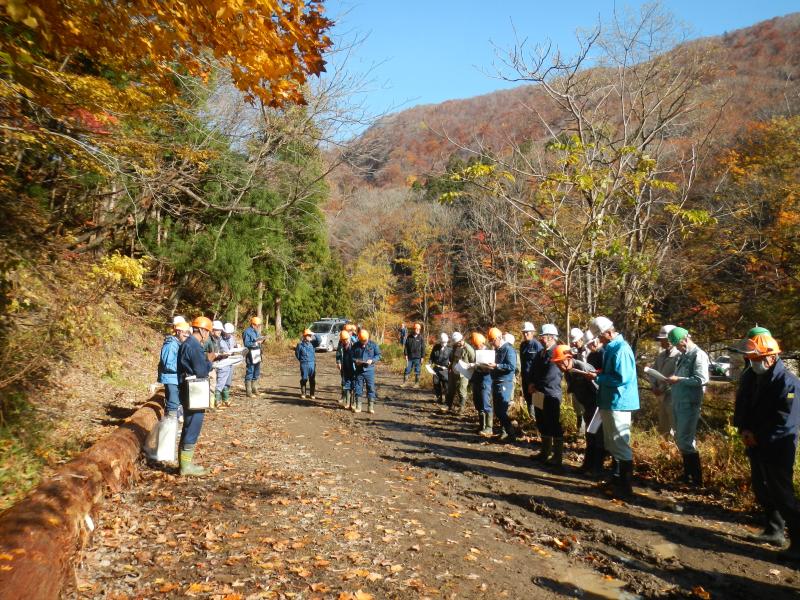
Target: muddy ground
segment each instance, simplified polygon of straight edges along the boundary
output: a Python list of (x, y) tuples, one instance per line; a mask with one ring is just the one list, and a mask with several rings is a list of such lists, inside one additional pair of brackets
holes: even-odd
[[(652, 489), (637, 481), (637, 497), (628, 504), (612, 500), (601, 494), (597, 484), (572, 472), (554, 473), (534, 464), (530, 457), (535, 447), (528, 443), (502, 444), (477, 437), (472, 407), (462, 417), (439, 413), (428, 390), (400, 388), (400, 379), (383, 368), (379, 372), (380, 398), (376, 415), (354, 414), (338, 407), (338, 377), (332, 355), (319, 355), (317, 399), (300, 400), (296, 364), (287, 357), (261, 380), (262, 396), (253, 401), (244, 398), (241, 372), (237, 373), (233, 407), (208, 413), (195, 458), (214, 472), (206, 479), (180, 479), (171, 466), (143, 465), (140, 482), (102, 505), (91, 546), (85, 550), (68, 598), (337, 598), (341, 600), (379, 598), (678, 598), (795, 598), (800, 596), (800, 572), (777, 560), (775, 550), (750, 543), (745, 537), (757, 528), (742, 516), (717, 507), (711, 498), (685, 495), (677, 489)], [(580, 455), (570, 451), (567, 462), (575, 466)]]

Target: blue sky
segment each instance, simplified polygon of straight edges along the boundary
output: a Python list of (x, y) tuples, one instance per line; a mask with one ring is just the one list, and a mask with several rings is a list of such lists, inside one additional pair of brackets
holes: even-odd
[[(363, 103), (370, 113), (392, 112), (416, 105), (483, 94), (513, 85), (494, 78), (495, 46), (506, 49), (513, 46), (515, 33), (533, 43), (550, 40), (571, 55), (575, 48), (574, 35), (576, 28), (590, 29), (601, 18), (609, 18), (616, 4), (618, 10), (638, 6), (641, 2), (614, 2), (610, 0), (575, 0), (555, 2), (512, 0), (479, 1), (471, 0), (408, 0), (391, 2), (386, 0), (325, 0), (326, 15), (338, 22), (332, 33), (338, 39), (350, 40), (365, 36), (365, 41), (353, 49), (347, 63), (349, 72), (367, 73), (370, 81), (363, 96)], [(748, 26), (760, 21), (800, 10), (799, 0), (665, 0), (662, 5), (690, 28), (694, 37), (714, 35)], [(332, 62), (339, 61), (340, 55), (333, 55)]]

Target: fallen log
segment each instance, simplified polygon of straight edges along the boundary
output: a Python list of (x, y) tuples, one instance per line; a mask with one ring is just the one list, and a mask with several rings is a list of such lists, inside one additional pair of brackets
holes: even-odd
[(0, 600), (16, 600), (23, 598), (34, 600), (50, 600), (58, 598), (65, 584), (72, 575), (74, 559), (87, 542), (94, 528), (94, 514), (106, 493), (118, 491), (127, 486), (135, 474), (137, 461), (148, 433), (163, 414), (163, 395), (157, 393), (113, 432), (99, 441), (62, 467), (21, 501), (0, 514)]

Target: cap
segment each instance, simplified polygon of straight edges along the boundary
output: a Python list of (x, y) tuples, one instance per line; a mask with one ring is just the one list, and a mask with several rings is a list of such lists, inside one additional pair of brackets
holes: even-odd
[(673, 345), (675, 345), (684, 339), (689, 336), (689, 332), (685, 328), (679, 327), (675, 327), (669, 332), (668, 336), (669, 342)]
[(228, 334), (232, 334), (235, 332), (235, 328), (233, 324), (229, 322), (224, 324), (223, 331)]
[(463, 340), (463, 335), (459, 332), (457, 331), (452, 334), (452, 340), (454, 343), (458, 343)]
[(550, 323), (542, 325), (540, 335), (549, 335), (558, 336), (558, 331), (555, 325)]
[(606, 317), (602, 316), (598, 316), (591, 320), (589, 324), (589, 328), (595, 337), (597, 337), (604, 333), (613, 327), (613, 322)]
[(570, 342), (575, 343), (583, 339), (585, 333), (581, 329), (577, 328), (572, 328), (570, 331)]
[(530, 332), (536, 332), (536, 329), (532, 322), (524, 322), (522, 327), (522, 331), (523, 333)]
[(217, 330), (222, 331), (224, 327), (221, 321), (217, 320), (214, 320), (212, 324), (212, 330)]
[(656, 339), (660, 340), (663, 339), (667, 339), (669, 334), (671, 330), (675, 328), (675, 326), (673, 325), (664, 325), (660, 330), (657, 336), (656, 335)]

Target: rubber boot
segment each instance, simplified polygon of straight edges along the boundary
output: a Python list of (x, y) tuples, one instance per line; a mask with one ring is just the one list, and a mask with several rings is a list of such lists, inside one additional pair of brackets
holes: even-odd
[(420, 387), (419, 382), (419, 375), (415, 375), (415, 379), (414, 388), (417, 389)]
[(207, 474), (206, 469), (198, 465), (193, 464), (194, 445), (190, 446), (187, 445), (185, 448), (180, 451), (179, 458), (180, 476), (203, 476)]
[(354, 407), (355, 401), (355, 392), (354, 390), (350, 390), (347, 397), (347, 401), (346, 408), (351, 409)]
[(407, 385), (407, 375), (405, 372), (403, 375), (403, 381), (401, 385), (401, 387), (405, 388)]
[(751, 541), (758, 543), (765, 543), (777, 547), (784, 547), (786, 540), (784, 533), (785, 527), (785, 523), (780, 513), (775, 509), (770, 511), (765, 511), (765, 515), (766, 525), (764, 529), (760, 534), (748, 536)]
[(375, 412), (375, 401), (373, 398), (369, 398), (371, 399), (368, 399), (368, 413), (370, 414), (374, 414)]
[(306, 384), (302, 382), (301, 381), (300, 388), (301, 393), (300, 395), (301, 399), (305, 399), (306, 397)]
[(360, 396), (355, 398), (355, 405), (352, 412), (359, 413), (362, 411), (362, 401)]
[(213, 403), (214, 401), (214, 408), (219, 408), (222, 404), (222, 391), (220, 390), (215, 390), (214, 394), (214, 398)]
[(542, 436), (541, 447), (539, 453), (533, 456), (533, 459), (540, 462), (545, 462), (550, 456), (552, 451), (553, 445), (553, 437), (546, 436)]
[(313, 400), (315, 400), (315, 383), (309, 382), (309, 398)]
[(789, 526), (788, 531), (790, 543), (789, 547), (779, 553), (779, 557), (784, 560), (791, 562), (796, 568), (800, 563), (800, 526), (794, 525), (796, 526)]
[(339, 402), (340, 406), (346, 406), (348, 403), (348, 397), (349, 391), (347, 390), (342, 390), (341, 393), (341, 397)]
[(633, 496), (632, 480), (633, 472), (633, 461), (618, 461), (619, 467), (619, 474), (617, 478), (613, 489), (614, 497), (618, 499), (627, 499)]
[(681, 482), (687, 485), (691, 483), (691, 477), (690, 472), (691, 464), (690, 466), (691, 458), (690, 454), (681, 453), (682, 459), (683, 473), (681, 477)]
[(476, 432), (477, 433), (479, 434), (485, 429), (486, 425), (485, 412), (481, 411), (478, 413), (479, 417), (479, 423), (478, 428)]
[(480, 433), (480, 436), (488, 438), (493, 435), (493, 413), (489, 412), (484, 413), (484, 419), (485, 419), (483, 428)]
[(226, 406), (231, 406), (230, 399), (230, 387), (227, 387), (227, 386), (223, 388), (222, 393), (222, 403)]
[(257, 385), (257, 381), (252, 379), (251, 384), (252, 393), (256, 396), (260, 393), (259, 392)]
[(252, 385), (252, 381), (250, 380), (246, 380), (245, 383), (246, 397), (250, 398), (253, 396)]
[(546, 460), (546, 464), (559, 469), (563, 467), (563, 450), (564, 442), (563, 437), (553, 438), (553, 453), (551, 457)]
[(693, 484), (697, 487), (702, 487), (703, 483), (702, 470), (701, 459), (699, 453), (693, 454), (691, 474), (693, 480)]

